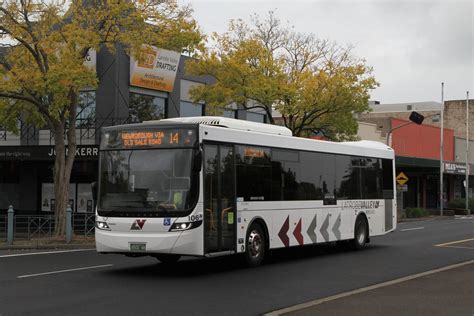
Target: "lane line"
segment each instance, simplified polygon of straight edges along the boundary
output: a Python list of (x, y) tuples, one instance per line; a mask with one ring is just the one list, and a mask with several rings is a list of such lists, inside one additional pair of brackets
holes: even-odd
[(18, 276), (17, 278), (19, 279), (33, 277), (46, 275), (62, 273), (78, 271), (93, 269), (95, 269), (109, 267), (113, 266), (113, 264), (104, 264), (106, 265), (102, 265), (86, 267), (70, 269), (54, 271), (47, 272), (34, 274), (24, 275)]
[(474, 247), (457, 246), (442, 246), (440, 247), (449, 248), (464, 249), (469, 249), (474, 250)]
[(0, 258), (14, 257), (25, 256), (40, 255), (53, 254), (62, 253), (75, 252), (90, 251), (94, 251), (97, 249), (93, 248), (95, 249), (75, 249), (71, 250), (51, 251), (44, 252), (30, 253), (17, 254), (5, 255), (0, 255)]
[(467, 239), (455, 241), (445, 243), (434, 245), (434, 246), (438, 247), (442, 247), (454, 244), (466, 242), (470, 241), (474, 241), (474, 238), (469, 238), (471, 239)]
[(459, 263), (428, 271), (404, 277), (381, 283), (366, 287), (343, 293), (319, 299), (296, 305), (286, 308), (270, 312), (263, 315), (265, 316), (275, 316), (293, 312), (315, 306), (323, 303), (332, 301), (372, 290), (408, 281), (441, 272), (453, 269), (471, 264), (474, 264), (474, 260), (470, 260), (468, 261)]
[(405, 231), (420, 230), (426, 228), (424, 227), (417, 227), (413, 228), (402, 229), (399, 231), (403, 231), (401, 232)]

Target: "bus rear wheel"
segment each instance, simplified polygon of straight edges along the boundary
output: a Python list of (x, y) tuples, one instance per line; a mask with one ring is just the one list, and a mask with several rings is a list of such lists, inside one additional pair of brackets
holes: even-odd
[(245, 262), (247, 266), (251, 267), (255, 267), (261, 264), (265, 256), (266, 249), (267, 243), (263, 228), (257, 223), (253, 223), (250, 227), (247, 232), (246, 239)]
[(368, 227), (367, 223), (363, 217), (359, 216), (356, 221), (354, 232), (354, 238), (352, 242), (352, 245), (355, 250), (359, 250), (365, 247), (366, 244), (368, 240)]
[(180, 255), (168, 254), (158, 254), (160, 255), (155, 255), (155, 258), (159, 260), (162, 264), (171, 264), (175, 263), (179, 260), (181, 256)]

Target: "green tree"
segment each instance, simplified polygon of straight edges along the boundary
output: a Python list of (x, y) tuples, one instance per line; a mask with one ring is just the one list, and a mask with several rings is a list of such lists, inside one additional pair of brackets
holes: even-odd
[[(217, 114), (234, 103), (244, 109), (259, 109), (265, 112), (271, 124), (280, 123), (291, 129), (295, 136), (323, 135), (327, 138), (337, 140), (356, 138), (357, 123), (353, 115), (368, 110), (369, 91), (378, 85), (372, 74), (372, 68), (366, 65), (364, 61), (353, 56), (350, 47), (342, 47), (330, 41), (318, 39), (311, 35), (293, 32), (290, 27), (284, 25), (270, 12), (264, 21), (255, 15), (250, 26), (239, 20), (230, 22), (229, 30), (223, 34), (212, 34), (212, 41), (215, 45), (204, 50), (199, 58), (187, 63), (187, 72), (194, 75), (207, 75), (213, 78), (215, 83), (210, 86), (199, 86), (192, 89), (191, 94), (195, 102), (204, 101), (208, 112)], [(281, 122), (276, 121), (274, 109), (281, 114)]]
[(171, 1), (152, 0), (130, 1), (105, 0), (85, 1), (73, 1), (3, 0), (0, 5), (0, 38), (4, 51), (0, 58), (0, 124), (15, 132), (18, 117), (30, 124), (40, 127), (47, 127), (52, 131), (56, 153), (54, 168), (54, 175), (56, 206), (56, 223), (55, 234), (62, 237), (65, 232), (65, 212), (68, 200), (68, 185), (74, 160), (74, 153), (76, 149), (76, 117), (78, 113), (79, 90), (97, 86), (97, 74), (84, 64), (84, 58), (91, 49), (98, 51), (105, 48), (114, 53), (116, 49), (124, 49), (128, 53), (140, 59), (140, 53), (144, 44), (152, 45), (181, 52), (192, 53), (201, 43), (202, 37), (188, 7), (180, 7)]

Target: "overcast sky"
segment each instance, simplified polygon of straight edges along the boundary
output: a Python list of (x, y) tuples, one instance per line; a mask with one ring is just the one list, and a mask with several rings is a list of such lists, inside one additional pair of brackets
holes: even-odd
[(380, 82), (380, 87), (372, 92), (372, 99), (387, 103), (437, 101), (441, 101), (441, 82), (445, 83), (445, 100), (466, 99), (466, 91), (470, 90), (470, 98), (474, 100), (474, 0), (391, 1), (385, 0), (359, 1), (327, 0), (321, 1), (223, 1), (201, 1), (179, 0), (180, 4), (190, 3), (194, 10), (194, 16), (206, 34), (216, 31), (220, 33), (226, 31), (230, 19), (242, 19), (248, 22), (251, 14), (256, 13), (263, 16), (270, 10), (275, 11), (277, 17), (293, 26), (297, 32), (313, 33), (316, 37), (333, 40), (342, 45), (352, 45), (356, 56), (366, 59), (368, 65), (373, 66), (376, 79)]

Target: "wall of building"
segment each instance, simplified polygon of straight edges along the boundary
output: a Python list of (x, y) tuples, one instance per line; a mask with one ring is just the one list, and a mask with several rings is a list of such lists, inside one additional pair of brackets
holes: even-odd
[[(466, 100), (452, 100), (445, 102), (444, 119), (444, 127), (448, 129), (453, 129), (455, 137), (465, 138), (466, 134)], [(384, 112), (383, 110), (383, 104), (377, 108), (377, 112), (361, 113), (358, 119), (361, 121), (378, 124), (383, 136), (391, 127), (386, 120), (388, 118), (394, 118), (408, 121), (411, 111), (399, 111), (398, 107), (396, 111), (391, 111), (389, 104)], [(422, 125), (428, 125), (440, 127), (442, 122), (434, 115), (441, 113), (438, 111), (428, 110), (430, 111), (417, 110), (417, 112), (423, 114), (426, 118)], [(474, 139), (474, 101), (472, 98), (469, 102), (469, 139)]]
[[(455, 137), (455, 145), (454, 143), (455, 150), (454, 157), (456, 162), (461, 162), (465, 163), (466, 159), (466, 140), (465, 138), (461, 138)], [(470, 139), (469, 144), (469, 149), (468, 160), (470, 164), (474, 164), (474, 141)], [(470, 171), (474, 173), (474, 170)]]
[(357, 136), (362, 140), (367, 140), (376, 141), (384, 143), (386, 142), (386, 138), (382, 136), (381, 130), (378, 129), (378, 125), (376, 124), (364, 122), (358, 122), (358, 132)]
[[(392, 140), (392, 146), (394, 149), (397, 156), (402, 156), (423, 158), (440, 160), (440, 128), (434, 127), (435, 126), (410, 124), (402, 128), (393, 131)], [(454, 131), (450, 129), (444, 129), (444, 142), (443, 159), (449, 161), (454, 161)], [(392, 126), (399, 126), (408, 122), (407, 120), (392, 119)]]

